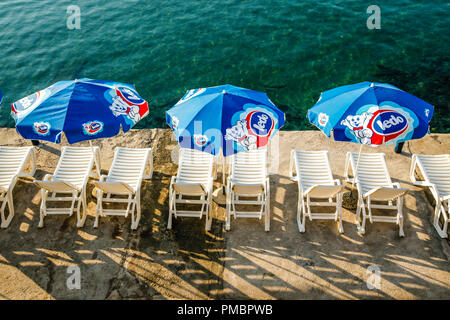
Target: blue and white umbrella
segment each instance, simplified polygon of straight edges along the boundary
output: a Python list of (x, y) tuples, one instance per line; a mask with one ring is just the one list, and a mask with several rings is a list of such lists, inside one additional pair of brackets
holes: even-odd
[(342, 86), (322, 93), (317, 103), (308, 111), (307, 116), (310, 122), (316, 126), (330, 138), (332, 131), (335, 141), (347, 141), (361, 144), (355, 171), (357, 170), (363, 145), (378, 146), (382, 144), (388, 145), (421, 138), (429, 132), (429, 122), (433, 115), (434, 107), (428, 103), (390, 84), (363, 82), (357, 84)]
[(429, 123), (433, 115), (434, 107), (428, 103), (392, 85), (381, 83), (362, 82), (357, 84), (343, 86), (323, 92), (315, 105), (308, 111), (307, 116), (310, 122), (316, 126), (330, 138), (332, 131), (335, 141), (348, 141), (365, 145), (378, 146), (382, 144), (388, 145), (421, 138), (429, 132)]
[(121, 128), (125, 132), (131, 129), (134, 125), (148, 114), (149, 110), (147, 101), (140, 97), (133, 85), (118, 82), (84, 79), (58, 82), (47, 88), (24, 98), (12, 104), (11, 116), (15, 119), (17, 132), (27, 139), (42, 140), (60, 143), (63, 131), (70, 144), (82, 141), (114, 136), (119, 133)]
[(173, 130), (181, 147), (196, 149), (216, 155), (220, 154), (220, 149), (225, 157), (242, 151), (255, 149), (266, 146), (269, 140), (285, 123), (285, 114), (273, 104), (265, 93), (228, 85), (214, 87), (189, 90), (176, 105), (166, 112), (166, 121)]

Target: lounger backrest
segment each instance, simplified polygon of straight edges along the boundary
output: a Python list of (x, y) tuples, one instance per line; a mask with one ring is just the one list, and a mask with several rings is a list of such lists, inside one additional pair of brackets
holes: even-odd
[(20, 174), (24, 167), (33, 147), (10, 147), (0, 146), (0, 188), (8, 189), (10, 184), (15, 176)]
[(92, 147), (74, 147), (66, 146), (62, 148), (62, 152), (53, 176), (54, 179), (70, 183), (80, 188), (83, 186), (94, 164), (94, 152), (98, 152), (98, 147), (90, 148)]
[(426, 181), (435, 185), (439, 192), (440, 196), (445, 196), (450, 195), (450, 154), (444, 154), (440, 155), (413, 155), (417, 158), (418, 164)]
[(392, 182), (387, 167), (384, 153), (361, 153), (359, 160), (359, 164), (357, 166), (358, 158), (358, 152), (349, 152), (351, 164), (356, 180), (359, 185), (358, 187), (363, 194), (377, 187), (393, 187)]
[(180, 152), (179, 165), (177, 177), (177, 182), (184, 183), (194, 183), (207, 184), (212, 176), (213, 168), (214, 156), (206, 152), (199, 151), (186, 148), (181, 148)]
[(328, 151), (306, 151), (294, 150), (294, 156), (297, 175), (300, 183), (303, 188), (303, 191), (314, 185), (334, 185), (333, 177), (328, 157)]
[(136, 191), (143, 178), (150, 151), (150, 148), (135, 149), (131, 148), (117, 147), (115, 151), (113, 162), (106, 181), (109, 182), (122, 182), (128, 184)]
[(267, 149), (258, 149), (256, 150), (246, 151), (237, 153), (232, 156), (232, 160), (231, 177), (234, 183), (239, 184), (264, 184), (267, 177)]

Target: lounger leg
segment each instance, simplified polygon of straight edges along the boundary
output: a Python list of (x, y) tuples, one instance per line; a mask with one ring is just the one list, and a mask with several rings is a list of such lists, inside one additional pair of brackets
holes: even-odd
[(310, 198), (309, 193), (307, 196), (306, 205), (307, 209), (307, 213), (309, 220), (310, 221), (314, 220), (312, 218)]
[[(133, 229), (131, 230), (136, 230), (138, 226), (141, 216), (141, 209), (140, 198), (140, 194), (136, 194), (135, 196), (136, 210), (136, 218), (134, 222), (131, 227)], [(134, 204), (133, 206), (133, 213), (134, 211)]]
[[(443, 229), (444, 234), (447, 236), (448, 224), (449, 217), (446, 213), (445, 209), (443, 205), (441, 205), (442, 214), (444, 218), (444, 222)], [(450, 213), (450, 210), (449, 211)]]
[(231, 208), (230, 201), (230, 192), (231, 192), (228, 188), (226, 197), (227, 197), (226, 203), (225, 216), (225, 230), (228, 231), (230, 230), (230, 219), (231, 221), (230, 212)]
[(304, 231), (305, 233), (305, 213), (303, 209), (304, 207), (304, 200), (302, 196), (299, 196), (298, 202), (297, 215), (297, 220), (299, 232), (303, 233)]
[(367, 216), (366, 211), (366, 205), (364, 204), (364, 200), (362, 200), (362, 221), (360, 231), (359, 229), (360, 234), (364, 235), (365, 233), (365, 225)]
[[(3, 199), (2, 202), (0, 209), (0, 222), (2, 225), (4, 220), (5, 222), (5, 217), (4, 212), (7, 202), (7, 200), (5, 199)], [(5, 194), (4, 196), (6, 196)]]
[(230, 188), (228, 188), (226, 194), (226, 219), (225, 230), (228, 231), (230, 230), (231, 218), (231, 206), (232, 192)]
[(361, 199), (359, 198), (358, 197), (357, 208), (355, 219), (355, 224), (356, 222), (358, 229), (360, 226), (360, 222), (361, 206)]
[[(370, 197), (371, 196), (367, 197), (367, 208), (369, 215), (369, 219), (370, 223), (373, 223), (372, 215), (371, 206), (371, 201)], [(392, 202), (390, 202), (390, 205), (392, 205)]]
[(102, 213), (102, 212), (103, 192), (99, 189), (97, 189), (97, 200), (96, 215), (94, 224), (94, 228), (98, 228), (99, 218)]
[[(83, 208), (83, 215), (79, 221), (78, 220), (77, 227), (79, 228), (83, 227), (87, 216), (86, 199), (86, 191), (84, 188), (80, 195), (81, 197), (82, 198), (78, 201), (81, 201), (81, 204)], [(78, 209), (77, 214), (77, 219), (80, 215), (80, 209)]]
[[(363, 199), (360, 197), (358, 200), (357, 210), (356, 219), (357, 229), (358, 233), (363, 234), (365, 233), (365, 221), (366, 217), (365, 211), (365, 207)], [(360, 222), (361, 214), (361, 212), (363, 216), (362, 220), (362, 223)]]
[[(434, 226), (436, 230), (441, 238), (447, 238), (448, 236), (447, 232), (448, 224), (448, 218), (447, 220), (445, 209), (441, 202), (442, 201), (437, 201), (436, 204), (435, 211)], [(439, 222), (441, 214), (442, 214), (444, 221), (444, 223), (443, 228), (440, 227)]]
[[(136, 217), (135, 213), (136, 207), (136, 206), (134, 201), (129, 198), (128, 201), (128, 206), (126, 212), (125, 217), (127, 217), (129, 212), (131, 212), (131, 229), (134, 230), (133, 227), (135, 225)], [(132, 205), (130, 210), (130, 201), (133, 201)]]
[(172, 229), (172, 217), (173, 213), (174, 199), (175, 195), (173, 191), (170, 188), (169, 195), (169, 215), (168, 220), (167, 229)]
[(48, 191), (46, 191), (43, 189), (41, 189), (41, 198), (40, 215), (40, 219), (38, 227), (40, 228), (44, 227), (44, 219), (46, 212), (46, 202), (48, 194)]
[(212, 223), (211, 206), (211, 197), (212, 191), (210, 191), (206, 199), (207, 199), (207, 202), (206, 207), (207, 205), (206, 212), (206, 216), (205, 229), (206, 231), (210, 231)]
[(399, 231), (399, 235), (400, 237), (404, 237), (403, 222), (403, 215), (402, 210), (403, 204), (403, 200), (402, 198), (398, 198), (397, 200), (398, 210), (398, 217)]
[(338, 228), (340, 233), (344, 233), (343, 225), (342, 220), (342, 194), (338, 194), (337, 197), (337, 203), (338, 221)]
[(13, 202), (12, 193), (13, 192), (9, 191), (6, 196), (8, 206), (9, 214), (8, 212), (8, 216), (5, 220), (4, 211), (4, 207), (3, 205), (2, 215), (2, 219), (1, 228), (7, 228), (9, 225), (14, 215), (14, 209)]
[(270, 190), (268, 185), (267, 189), (267, 193), (264, 200), (266, 200), (265, 207), (265, 231), (268, 232), (270, 231)]

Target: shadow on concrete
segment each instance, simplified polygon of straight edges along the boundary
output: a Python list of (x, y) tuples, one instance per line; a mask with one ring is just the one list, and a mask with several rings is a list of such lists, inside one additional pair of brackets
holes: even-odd
[[(92, 196), (93, 180), (89, 181), (87, 193), (89, 215), (84, 228), (77, 228), (75, 216), (48, 216), (43, 229), (38, 228), (40, 196), (39, 188), (22, 179), (15, 188), (16, 215), (8, 229), (0, 230), (0, 284), (0, 297), (6, 299), (447, 299), (450, 291), (450, 275), (444, 246), (447, 240), (440, 240), (431, 223), (432, 208), (423, 192), (410, 192), (404, 208), (406, 238), (399, 238), (397, 225), (383, 223), (367, 224), (365, 236), (360, 236), (356, 231), (354, 210), (344, 209), (344, 234), (339, 234), (335, 221), (306, 221), (306, 233), (299, 233), (296, 222), (297, 186), (286, 175), (271, 175), (271, 232), (264, 232), (263, 222), (255, 219), (233, 219), (230, 231), (224, 232), (224, 208), (214, 203), (212, 229), (209, 233), (204, 230), (205, 219), (185, 218), (174, 219), (173, 230), (167, 230), (168, 206), (168, 190), (171, 176), (176, 174), (177, 166), (167, 162), (169, 149), (155, 156), (155, 171), (152, 179), (143, 183), (141, 197), (143, 201), (142, 217), (138, 230), (130, 231), (130, 218), (116, 217), (101, 218), (98, 229), (93, 228), (96, 199)], [(81, 289), (70, 289), (67, 285), (71, 278), (68, 267), (74, 265), (80, 267)], [(380, 287), (372, 289), (367, 285), (372, 274), (367, 269), (372, 266), (381, 270)], [(159, 144), (173, 145), (168, 134), (163, 132), (150, 142), (152, 146)], [(38, 179), (53, 169), (42, 166), (35, 175)]]

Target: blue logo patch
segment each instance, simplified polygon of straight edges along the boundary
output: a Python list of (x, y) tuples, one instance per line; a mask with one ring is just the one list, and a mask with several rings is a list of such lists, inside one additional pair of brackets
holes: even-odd
[(260, 137), (264, 137), (270, 135), (273, 129), (274, 125), (274, 121), (269, 114), (261, 111), (253, 111), (248, 114), (246, 119), (248, 124), (249, 130), (255, 135)]
[(206, 145), (208, 141), (208, 138), (204, 135), (194, 135), (194, 143), (198, 146), (202, 147)]
[(50, 134), (50, 129), (51, 127), (49, 123), (47, 122), (35, 122), (33, 125), (33, 131), (37, 134), (42, 136), (46, 136)]
[(405, 116), (400, 113), (396, 111), (390, 110), (380, 110), (378, 113), (374, 113), (374, 117), (371, 122), (372, 122), (372, 130), (377, 133), (381, 135), (389, 135), (397, 133), (403, 131), (408, 125), (408, 121)]
[(104, 124), (100, 121), (92, 121), (83, 124), (83, 133), (86, 135), (95, 135), (103, 131)]

